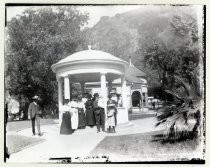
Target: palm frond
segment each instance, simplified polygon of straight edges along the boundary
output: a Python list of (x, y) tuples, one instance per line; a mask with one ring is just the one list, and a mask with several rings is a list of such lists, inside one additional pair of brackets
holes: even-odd
[(165, 90), (165, 92), (173, 96), (174, 98), (172, 105), (164, 107), (158, 111), (158, 113), (157, 117), (158, 121), (155, 126), (158, 126), (162, 124), (166, 126), (165, 136), (169, 139), (177, 140), (183, 137), (184, 135), (184, 138), (191, 138), (192, 135), (197, 136), (198, 129), (200, 125), (200, 120), (201, 116), (200, 111), (200, 105), (201, 95), (197, 90), (196, 86), (197, 85), (188, 83), (185, 79), (178, 77), (180, 76), (175, 76), (175, 81), (176, 83), (173, 88), (172, 88)]
[(173, 106), (168, 106), (163, 108), (158, 111), (159, 115), (157, 117), (158, 120), (161, 121), (164, 119), (165, 119), (171, 116), (172, 114), (173, 116), (174, 108)]
[(156, 127), (164, 123), (164, 121), (165, 123), (167, 119), (164, 119), (160, 121), (155, 124), (155, 128)]
[(177, 82), (182, 85), (185, 89), (186, 92), (188, 96), (192, 98), (196, 98), (201, 97), (201, 96), (200, 92), (196, 91), (198, 90), (196, 89), (194, 84), (192, 85), (191, 85), (188, 83), (183, 79), (176, 75), (175, 77), (176, 81)]
[(179, 113), (179, 114), (174, 115), (168, 119), (165, 123), (168, 124), (168, 127), (166, 131), (166, 134), (165, 134), (167, 138), (175, 139), (179, 139), (180, 137), (184, 135), (188, 135), (188, 132), (189, 134), (190, 130), (192, 130), (194, 126), (190, 124), (187, 123), (189, 122), (187, 122), (185, 117), (183, 117), (183, 113)]
[(181, 100), (182, 99), (178, 94), (171, 90), (165, 90), (166, 93), (170, 94), (175, 97)]

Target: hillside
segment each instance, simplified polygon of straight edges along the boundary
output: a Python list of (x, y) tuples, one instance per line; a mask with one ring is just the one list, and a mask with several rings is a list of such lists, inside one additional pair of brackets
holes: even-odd
[(139, 8), (139, 9), (120, 14), (117, 14), (113, 17), (103, 16), (100, 20), (94, 27), (88, 30), (89, 31), (87, 39), (89, 44), (90, 42), (94, 49), (99, 49), (110, 53), (124, 60), (128, 61), (130, 55), (131, 56), (134, 64), (139, 68), (143, 70), (154, 80), (156, 76), (156, 74), (147, 69), (144, 65), (144, 48), (145, 46), (149, 47), (152, 43), (151, 44), (151, 39), (161, 39), (163, 42), (168, 43), (168, 47), (174, 47), (175, 43), (179, 44), (178, 39), (173, 39), (176, 38), (171, 30), (171, 26), (170, 23), (174, 16), (180, 16), (191, 17), (196, 18), (196, 14), (194, 9), (190, 6), (153, 6), (149, 6), (145, 5), (145, 8)]

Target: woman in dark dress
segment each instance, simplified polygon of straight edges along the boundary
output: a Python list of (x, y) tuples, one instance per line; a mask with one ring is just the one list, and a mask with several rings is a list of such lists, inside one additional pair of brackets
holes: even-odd
[(72, 134), (74, 131), (71, 126), (71, 118), (70, 109), (68, 104), (69, 100), (67, 98), (65, 101), (64, 107), (63, 105), (62, 121), (60, 129), (60, 134)]
[(84, 129), (86, 125), (85, 110), (85, 105), (83, 101), (82, 100), (82, 96), (78, 96), (78, 103), (77, 101), (78, 107), (78, 122), (79, 120), (78, 124), (78, 128), (80, 129)]
[(86, 122), (87, 126), (91, 126), (92, 127), (96, 125), (94, 112), (93, 109), (93, 103), (91, 94), (89, 94), (88, 97), (88, 99), (86, 103), (85, 102), (86, 112)]

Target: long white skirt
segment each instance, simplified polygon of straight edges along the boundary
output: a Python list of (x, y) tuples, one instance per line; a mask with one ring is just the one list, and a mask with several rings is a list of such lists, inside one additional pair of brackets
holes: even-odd
[(71, 111), (72, 115), (71, 116), (71, 123), (72, 129), (77, 129), (78, 127), (78, 110), (74, 108), (72, 108)]
[[(112, 110), (109, 110), (107, 116), (108, 114), (107, 122), (108, 126), (115, 126), (115, 119), (114, 114), (115, 110), (114, 109), (110, 109)], [(108, 116), (111, 115), (113, 116)]]

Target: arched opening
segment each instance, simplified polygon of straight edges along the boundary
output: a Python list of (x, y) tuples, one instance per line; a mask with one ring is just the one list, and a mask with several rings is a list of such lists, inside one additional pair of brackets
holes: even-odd
[(141, 105), (141, 95), (139, 91), (134, 91), (132, 94), (132, 106), (135, 107), (139, 107), (140, 109)]

